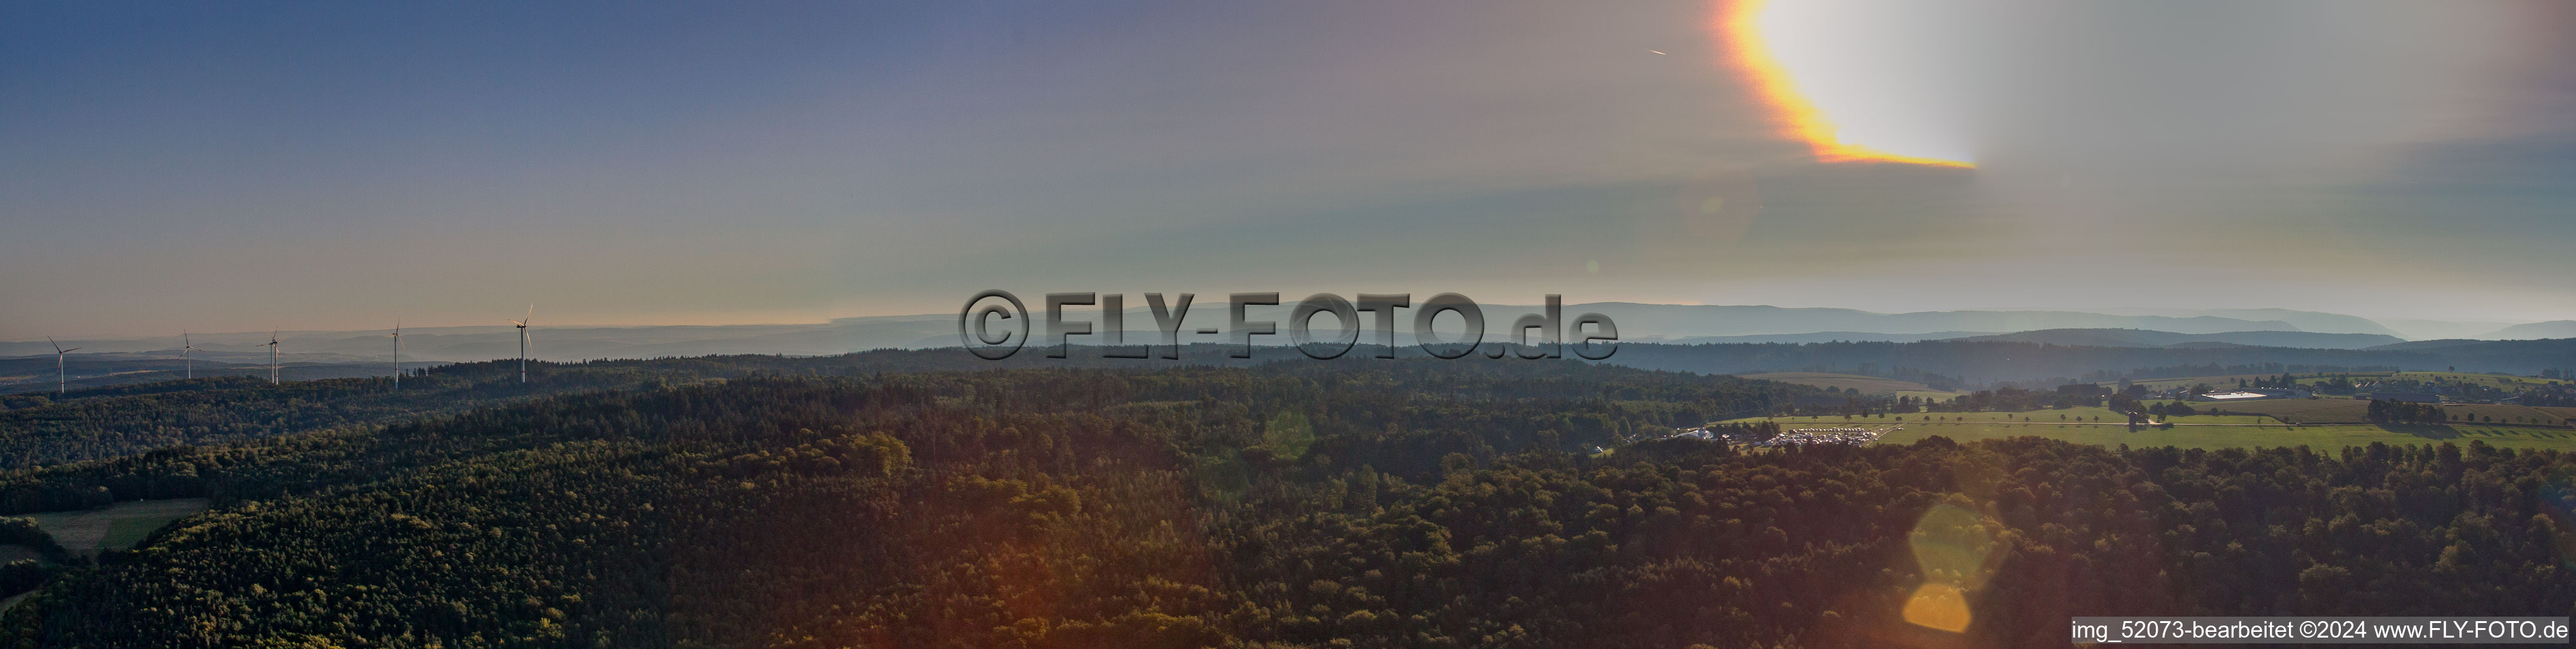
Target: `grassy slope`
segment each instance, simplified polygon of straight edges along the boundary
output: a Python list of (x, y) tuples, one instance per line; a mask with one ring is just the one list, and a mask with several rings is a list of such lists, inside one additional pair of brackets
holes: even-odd
[[(2283, 399), (2219, 404), (2195, 402), (2190, 405), (2200, 409), (2223, 409), (2232, 413), (2247, 413), (2270, 416), (2302, 423), (2330, 424), (2335, 423), (2367, 424), (2368, 401), (2328, 398), (2324, 399)], [(2515, 405), (2479, 404), (2457, 404), (2443, 406), (2444, 411), (2456, 416), (2473, 416), (2479, 418), (2478, 424), (2504, 424), (2566, 428), (2571, 415), (2561, 412), (2568, 409), (2546, 409)], [(2460, 425), (2472, 425), (2464, 420)]]
[[(2236, 375), (2152, 379), (2140, 379), (2132, 382), (2151, 390), (2164, 390), (2184, 388), (2204, 384), (2214, 387), (2232, 388), (2240, 379), (2250, 382), (2255, 380), (2275, 378), (2279, 374), (2244, 374)], [(2357, 378), (2365, 375), (2356, 373), (2349, 375)]]
[[(1900, 425), (1905, 429), (1883, 436), (1878, 443), (1910, 443), (1935, 434), (1959, 441), (2024, 436), (2034, 436), (2086, 444), (2201, 448), (2307, 446), (2324, 449), (2381, 442), (2390, 444), (2463, 443), (2476, 439), (2499, 447), (2576, 449), (2576, 430), (2487, 425), (2433, 426), (2327, 425), (2284, 425), (2268, 417), (2198, 415), (2173, 419), (2174, 428), (2147, 428), (2134, 433), (2115, 423), (2125, 419), (2101, 407), (2014, 413), (1929, 413), (1844, 419), (1839, 416), (1738, 419), (1731, 422), (1776, 421), (1786, 427), (1841, 424)], [(2098, 416), (2105, 425), (2091, 425), (2091, 419)]]
[(2394, 379), (2431, 382), (2439, 380), (2444, 381), (2480, 384), (2511, 390), (2527, 387), (2546, 385), (2557, 381), (2535, 377), (2453, 372), (2411, 371), (2395, 373)]
[[(2368, 372), (2332, 373), (2320, 378), (2310, 374), (2301, 374), (2294, 377), (2300, 385), (2312, 385), (2329, 382), (2335, 377), (2347, 377), (2355, 383), (2370, 379), (2385, 379), (2390, 378), (2428, 382), (2445, 381), (2479, 384), (2511, 390), (2544, 385), (2560, 381), (2535, 377), (2457, 372), (2425, 371), (2407, 371), (2403, 372)], [(2203, 384), (2219, 387), (2231, 387), (2240, 379), (2251, 380), (2275, 378), (2278, 374), (2234, 375), (2139, 380), (2134, 382), (2152, 389), (2168, 389)]]
[(1856, 389), (1865, 394), (1890, 395), (1908, 392), (1953, 395), (1962, 393), (1936, 390), (1922, 383), (1858, 375), (1804, 372), (1775, 372), (1770, 373), (1743, 375), (1743, 378), (1758, 379), (1821, 387)]

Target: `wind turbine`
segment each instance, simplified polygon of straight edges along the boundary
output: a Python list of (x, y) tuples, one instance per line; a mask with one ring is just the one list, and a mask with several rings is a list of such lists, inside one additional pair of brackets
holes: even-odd
[(272, 336), (270, 341), (263, 346), (271, 347), (272, 357), (272, 361), (270, 369), (270, 377), (273, 386), (279, 383), (278, 354), (279, 341), (276, 338), (277, 332), (273, 331)]
[(526, 315), (521, 320), (507, 320), (517, 328), (521, 347), (519, 361), (519, 382), (523, 384), (527, 383), (526, 363), (528, 355), (529, 335), (527, 330), (533, 314), (533, 304), (531, 304)]
[(58, 370), (58, 396), (65, 393), (67, 385), (64, 370), (64, 355), (72, 351), (78, 351), (78, 347), (67, 349), (62, 348), (48, 336), (48, 342), (57, 350)]
[(186, 364), (186, 378), (193, 379), (193, 360), (192, 355), (195, 350), (189, 337), (189, 333), (183, 329), (183, 360)]
[(399, 391), (400, 368), (399, 361), (399, 345), (400, 325), (398, 317), (396, 326), (390, 336), (393, 342), (393, 353), (392, 364), (394, 372), (393, 377), (393, 384), (394, 390)]

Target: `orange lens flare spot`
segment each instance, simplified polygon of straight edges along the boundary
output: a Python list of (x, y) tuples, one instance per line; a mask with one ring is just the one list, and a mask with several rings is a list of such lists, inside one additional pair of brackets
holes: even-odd
[(1904, 621), (1918, 626), (1956, 633), (1965, 631), (1974, 617), (1967, 602), (1970, 593), (1982, 587), (1991, 578), (2000, 555), (1992, 521), (1979, 512), (1957, 504), (1943, 503), (1927, 509), (1908, 538), (1923, 582), (1908, 599), (1901, 613)]
[(1719, 52), (1771, 113), (1771, 122), (1781, 135), (1807, 143), (1821, 163), (1884, 162), (1974, 169), (1973, 162), (1897, 155), (1842, 141), (1834, 124), (1799, 89), (1794, 78), (1772, 52), (1760, 21), (1769, 0), (1717, 0), (1714, 30), (1722, 42)]
[(1927, 628), (1956, 633), (1964, 633), (1973, 619), (1967, 603), (1965, 592), (1956, 586), (1942, 583), (1926, 583), (1919, 587), (1908, 600), (1902, 611), (1903, 618), (1906, 622)]

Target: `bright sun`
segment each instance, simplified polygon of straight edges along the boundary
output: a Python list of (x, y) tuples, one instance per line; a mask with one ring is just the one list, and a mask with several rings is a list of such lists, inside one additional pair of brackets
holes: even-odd
[[(1772, 113), (1772, 121), (1786, 135), (1807, 143), (1821, 162), (1888, 162), (1970, 168), (1975, 165), (1958, 152), (1932, 150), (1946, 148), (1917, 142), (1882, 127), (1874, 140), (1869, 132), (1857, 132), (1850, 124), (1838, 125), (1836, 117), (1849, 120), (1887, 114), (1892, 109), (1902, 109), (1882, 93), (1854, 87), (1854, 82), (1866, 82), (1866, 76), (1846, 75), (1845, 83), (1833, 83), (1832, 76), (1846, 59), (1786, 56), (1776, 36), (1792, 36), (1803, 32), (1832, 30), (1784, 29), (1783, 22), (1795, 23), (1818, 16), (1780, 14), (1767, 0), (1717, 0), (1714, 25), (1726, 64), (1733, 66)], [(1847, 44), (1813, 43), (1820, 48), (1847, 48)]]

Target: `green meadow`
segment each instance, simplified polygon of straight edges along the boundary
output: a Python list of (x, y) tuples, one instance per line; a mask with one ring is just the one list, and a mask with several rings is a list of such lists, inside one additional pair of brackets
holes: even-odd
[(2168, 446), (2191, 448), (2237, 448), (2299, 446), (2327, 449), (2381, 442), (2394, 445), (2481, 441), (2498, 447), (2576, 449), (2576, 430), (2482, 424), (2446, 426), (2390, 426), (2361, 424), (2287, 425), (2269, 417), (2244, 415), (2173, 417), (2170, 427), (2153, 425), (2133, 430), (2122, 424), (2126, 418), (2101, 407), (2023, 412), (1955, 413), (1919, 413), (1862, 417), (1768, 417), (1737, 419), (1719, 423), (1776, 422), (1784, 428), (1852, 426), (1903, 428), (1880, 437), (1879, 444), (1909, 444), (1936, 434), (1958, 441), (2030, 436), (2095, 445)]

